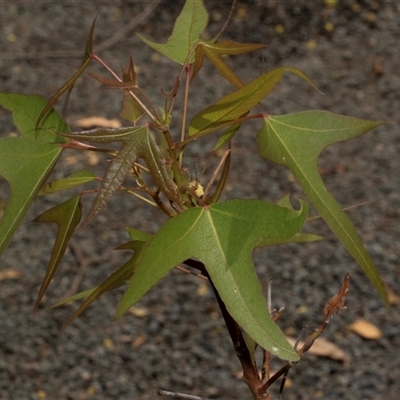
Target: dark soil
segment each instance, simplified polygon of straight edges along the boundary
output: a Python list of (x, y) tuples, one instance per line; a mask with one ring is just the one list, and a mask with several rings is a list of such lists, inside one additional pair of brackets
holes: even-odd
[[(157, 398), (157, 388), (217, 399), (251, 399), (247, 387), (240, 377), (240, 368), (211, 291), (199, 279), (174, 271), (148, 293), (137, 306), (148, 313), (138, 316), (130, 313), (116, 322), (111, 321), (122, 292), (117, 291), (104, 296), (67, 329), (60, 333), (60, 328), (76, 308), (76, 304), (33, 316), (33, 306), (46, 266), (53, 240), (54, 229), (28, 222), (59, 198), (55, 196), (47, 200), (38, 199), (1, 260), (0, 270), (11, 269), (21, 273), (17, 278), (0, 280), (0, 400), (60, 399), (143, 400)], [(400, 2), (339, 0), (336, 9), (326, 9), (323, 1), (239, 1), (235, 17), (223, 36), (237, 41), (262, 42), (270, 45), (267, 50), (231, 60), (232, 64), (245, 81), (265, 70), (284, 65), (297, 67), (313, 79), (324, 95), (317, 92), (297, 77), (287, 76), (266, 102), (271, 113), (278, 114), (308, 109), (323, 109), (342, 114), (388, 121), (384, 125), (356, 140), (333, 146), (323, 153), (320, 162), (326, 184), (343, 207), (368, 202), (350, 213), (385, 282), (400, 296), (399, 238), (400, 104)], [(394, 303), (391, 316), (360, 269), (321, 223), (312, 226), (328, 238), (324, 243), (280, 247), (254, 252), (254, 263), (264, 286), (273, 278), (274, 303), (287, 305), (280, 326), (295, 337), (307, 321), (311, 330), (320, 323), (322, 306), (336, 291), (346, 271), (351, 273), (351, 288), (346, 311), (334, 318), (323, 336), (339, 346), (350, 358), (349, 367), (340, 361), (308, 355), (290, 373), (283, 399), (397, 400), (400, 392), (400, 306)], [(96, 2), (50, 1), (24, 2), (15, 1), (0, 3), (0, 90), (6, 92), (36, 93), (49, 98), (79, 65), (88, 29), (99, 8), (95, 41), (98, 48), (144, 10), (151, 3), (135, 1)], [(123, 229), (129, 225), (152, 232), (163, 222), (162, 216), (123, 196), (118, 196), (92, 225), (74, 238), (87, 265), (79, 291), (98, 284), (127, 258), (127, 254), (111, 250), (128, 239)], [(247, 126), (234, 140), (234, 162), (226, 197), (264, 198), (275, 201), (287, 193), (299, 193), (288, 172), (255, 157), (255, 127)], [(98, 53), (116, 70), (132, 56), (138, 68), (138, 83), (156, 99), (160, 88), (170, 89), (179, 68), (152, 52), (130, 31)], [(71, 97), (68, 120), (71, 124), (79, 117), (92, 115), (114, 118), (120, 108), (120, 93), (104, 89), (88, 76), (83, 76)], [(183, 1), (163, 1), (150, 16), (138, 21), (137, 30), (156, 40), (165, 40)], [(43, 303), (45, 307), (66, 295), (82, 268), (73, 252), (69, 250)], [(206, 64), (206, 70), (197, 79), (193, 92), (196, 108), (207, 104), (232, 89)], [(54, 175), (64, 176), (86, 165), (101, 173), (96, 161), (68, 152)], [(377, 340), (366, 340), (349, 330), (349, 325), (361, 316), (382, 329), (383, 337)], [(205, 1), (211, 13), (209, 36), (217, 32), (228, 12), (230, 3), (225, 1)], [(9, 113), (0, 109), (1, 135), (14, 131)], [(201, 168), (211, 144), (199, 140), (192, 150), (199, 154)], [(7, 192), (6, 184), (2, 182), (2, 199)]]

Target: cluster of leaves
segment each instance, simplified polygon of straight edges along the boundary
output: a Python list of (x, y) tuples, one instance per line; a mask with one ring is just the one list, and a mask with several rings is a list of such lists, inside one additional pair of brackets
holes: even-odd
[[(285, 73), (292, 73), (314, 86), (311, 80), (295, 67), (280, 67), (264, 73), (247, 83), (243, 82), (227, 64), (222, 56), (243, 54), (264, 48), (263, 44), (238, 43), (226, 40), (219, 41), (219, 36), (207, 41), (200, 38), (208, 22), (208, 14), (201, 0), (187, 1), (166, 44), (158, 44), (140, 36), (144, 43), (181, 66), (180, 72), (170, 93), (163, 93), (165, 107), (160, 113), (137, 83), (133, 60), (119, 77), (92, 49), (94, 23), (90, 31), (82, 65), (48, 102), (36, 96), (0, 93), (0, 105), (13, 112), (14, 123), (21, 133), (21, 137), (4, 137), (0, 139), (0, 173), (12, 188), (0, 224), (0, 254), (4, 250), (34, 199), (38, 196), (66, 190), (99, 179), (101, 185), (86, 219), (82, 221), (81, 193), (41, 214), (35, 221), (45, 223), (57, 223), (58, 231), (48, 267), (36, 303), (37, 308), (57, 269), (71, 237), (78, 226), (85, 227), (101, 212), (117, 191), (124, 191), (159, 208), (171, 218), (154, 236), (129, 227), (130, 241), (121, 246), (134, 251), (134, 255), (99, 286), (58, 303), (84, 298), (84, 302), (69, 322), (79, 315), (95, 300), (104, 293), (121, 286), (128, 286), (115, 312), (118, 318), (173, 268), (184, 263), (191, 265), (195, 258), (201, 265), (229, 313), (250, 340), (269, 352), (283, 359), (297, 361), (300, 355), (288, 342), (275, 322), (267, 305), (252, 262), (252, 252), (255, 247), (318, 240), (318, 236), (300, 232), (308, 216), (307, 202), (300, 200), (300, 209), (294, 210), (287, 196), (276, 204), (267, 201), (235, 199), (223, 202), (218, 202), (227, 180), (231, 156), (230, 143), (244, 122), (255, 119), (260, 121), (261, 126), (257, 133), (257, 144), (260, 157), (286, 167), (291, 171), (308, 199), (375, 286), (382, 298), (386, 300), (385, 290), (376, 268), (349, 218), (325, 187), (317, 167), (317, 160), (323, 149), (332, 144), (357, 137), (383, 123), (336, 115), (325, 111), (308, 111), (285, 115), (274, 115), (267, 113), (261, 103), (274, 89)], [(97, 129), (73, 133), (52, 107), (61, 95), (71, 90), (77, 80), (93, 61), (101, 63), (113, 78), (91, 75), (106, 86), (123, 90), (123, 106), (120, 116), (129, 121), (130, 126), (114, 129)], [(187, 109), (190, 85), (202, 68), (204, 59), (208, 59), (222, 77), (234, 86), (233, 91), (191, 117), (188, 123)], [(184, 152), (193, 140), (219, 132), (214, 149), (225, 148), (217, 170), (205, 189), (198, 181), (192, 181), (184, 165)], [(63, 150), (68, 149), (108, 152), (112, 158), (101, 180), (87, 170), (79, 171), (58, 181), (46, 182)], [(171, 132), (170, 125), (176, 96), (182, 86), (185, 102), (178, 133)], [(123, 185), (127, 176), (134, 176), (137, 186), (129, 189)], [(119, 152), (102, 146), (115, 142), (122, 143)], [(155, 189), (146, 184), (150, 175)]]

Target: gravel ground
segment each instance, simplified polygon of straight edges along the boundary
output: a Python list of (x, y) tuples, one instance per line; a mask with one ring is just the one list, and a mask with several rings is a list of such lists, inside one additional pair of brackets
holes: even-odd
[[(240, 368), (211, 292), (202, 281), (175, 271), (151, 290), (139, 304), (137, 311), (113, 323), (112, 316), (121, 294), (117, 291), (104, 296), (65, 331), (59, 329), (77, 306), (72, 305), (33, 316), (32, 309), (45, 269), (55, 231), (41, 225), (26, 223), (18, 231), (1, 261), (0, 270), (11, 269), (18, 273), (14, 278), (0, 280), (0, 400), (60, 399), (143, 400), (156, 398), (157, 388), (222, 399), (250, 399), (247, 387), (240, 377)], [(287, 76), (266, 103), (271, 112), (277, 114), (309, 109), (325, 109), (337, 113), (387, 121), (384, 125), (357, 140), (333, 146), (323, 153), (320, 164), (327, 185), (343, 207), (368, 202), (350, 213), (383, 277), (395, 294), (400, 295), (398, 251), (400, 197), (398, 172), (400, 168), (400, 113), (400, 2), (339, 0), (336, 9), (328, 10), (321, 1), (288, 1), (239, 1), (234, 19), (223, 36), (234, 40), (267, 43), (269, 48), (259, 53), (234, 59), (232, 63), (244, 80), (276, 66), (287, 65), (297, 67), (310, 76), (325, 95), (320, 94), (295, 77)], [(395, 299), (390, 315), (361, 271), (322, 224), (314, 223), (315, 230), (328, 236), (324, 243), (256, 250), (253, 260), (264, 286), (272, 276), (274, 284), (274, 303), (287, 305), (281, 324), (284, 331), (296, 335), (307, 321), (311, 329), (319, 323), (322, 306), (337, 289), (345, 272), (351, 273), (351, 288), (347, 310), (333, 320), (323, 336), (339, 346), (350, 359), (349, 363), (308, 354), (290, 373), (283, 399), (369, 399), (396, 400), (400, 392), (400, 311)], [(17, 2), (0, 2), (0, 91), (34, 93), (49, 98), (77, 67), (87, 32), (98, 9), (95, 50), (116, 70), (132, 56), (138, 68), (138, 83), (156, 99), (161, 87), (169, 89), (178, 70), (176, 66), (145, 48), (131, 31), (124, 34), (123, 27), (138, 15), (137, 30), (159, 41), (168, 34), (183, 2), (162, 1), (148, 18), (141, 14), (151, 2), (90, 2), (57, 1)], [(162, 216), (153, 214), (145, 207), (120, 195), (92, 225), (73, 239), (83, 254), (81, 258), (69, 250), (43, 303), (48, 306), (66, 294), (74, 284), (75, 277), (86, 266), (80, 291), (99, 283), (126, 258), (126, 254), (110, 250), (127, 239), (123, 230), (126, 225), (152, 232), (163, 222)], [(226, 196), (276, 200), (286, 193), (300, 192), (285, 170), (254, 158), (254, 128), (248, 125), (234, 141), (234, 163)], [(70, 101), (68, 121), (72, 123), (79, 117), (97, 115), (114, 118), (120, 107), (119, 93), (104, 90), (88, 76), (83, 76)], [(206, 65), (206, 70), (197, 80), (194, 90), (201, 90), (201, 96), (196, 95), (196, 107), (205, 106), (231, 89)], [(69, 152), (53, 175), (62, 176), (87, 165), (100, 172), (98, 160), (79, 157)], [(366, 340), (349, 330), (349, 325), (361, 316), (380, 328), (383, 334), (379, 340)], [(211, 13), (209, 36), (217, 32), (229, 8), (229, 1), (205, 1)], [(27, 218), (27, 223), (59, 198), (55, 197), (35, 202)], [(14, 129), (9, 114), (0, 108), (1, 135), (8, 134)], [(202, 166), (209, 144), (199, 140), (193, 148)], [(111, 44), (105, 41), (120, 33), (120, 40)], [(3, 198), (7, 190), (6, 184), (0, 181)]]

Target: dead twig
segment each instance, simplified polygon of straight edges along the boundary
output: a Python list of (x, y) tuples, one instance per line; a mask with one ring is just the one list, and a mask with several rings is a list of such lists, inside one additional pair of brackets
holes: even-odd
[(211, 400), (213, 399), (209, 399), (191, 395), (181, 393), (166, 391), (162, 390), (158, 390), (157, 394), (160, 396), (165, 396), (172, 397), (175, 399), (195, 400)]
[[(159, 4), (161, 0), (157, 0), (151, 2), (145, 9), (128, 23), (116, 32), (113, 36), (96, 46), (96, 51), (100, 52), (112, 46), (120, 40), (129, 32), (135, 28), (138, 24), (143, 22), (154, 10)], [(22, 52), (8, 52), (0, 53), (0, 59), (27, 59), (25, 60), (34, 59), (61, 58), (82, 58), (82, 50), (51, 50), (49, 51), (45, 51), (28, 53), (24, 51)]]
[(77, 274), (75, 277), (73, 282), (71, 286), (64, 296), (66, 298), (74, 295), (77, 291), (82, 280), (84, 276), (85, 271), (89, 263), (83, 255), (79, 245), (75, 240), (71, 239), (69, 245), (76, 259), (79, 269)]

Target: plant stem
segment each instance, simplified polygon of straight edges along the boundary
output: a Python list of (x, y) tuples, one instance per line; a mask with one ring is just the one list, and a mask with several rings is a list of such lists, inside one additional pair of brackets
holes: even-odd
[(186, 65), (185, 64), (186, 78), (185, 87), (184, 100), (182, 117), (182, 121), (181, 132), (180, 141), (183, 142), (185, 138), (186, 121), (187, 115), (187, 109), (189, 92), (190, 76), (190, 72), (191, 68), (190, 64)]
[(213, 283), (211, 278), (203, 263), (192, 259), (184, 260), (184, 264), (200, 270), (203, 275), (207, 277), (212, 287), (229, 333), (235, 349), (237, 357), (238, 357), (242, 367), (243, 373), (243, 377), (253, 396), (254, 400), (267, 400), (270, 398), (268, 392), (260, 391), (262, 384), (255, 364), (252, 359), (251, 355), (241, 331), (240, 327), (230, 314)]

